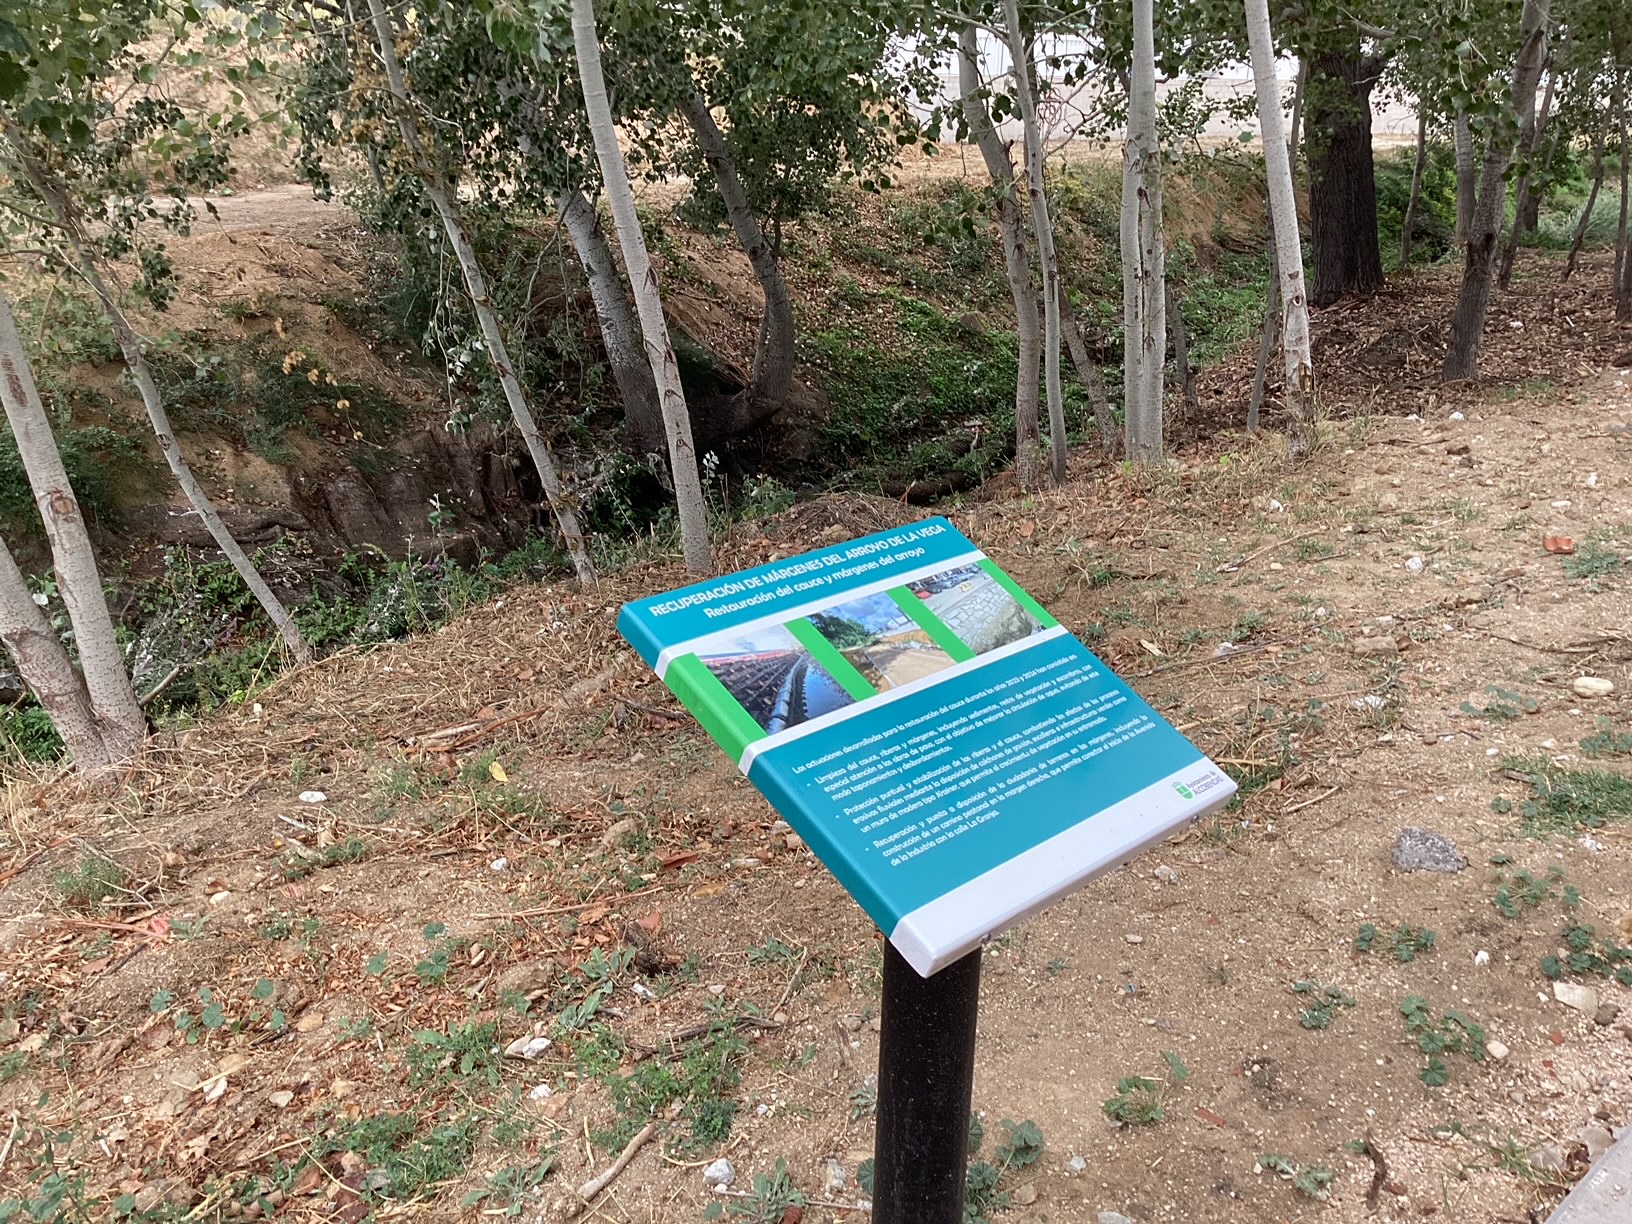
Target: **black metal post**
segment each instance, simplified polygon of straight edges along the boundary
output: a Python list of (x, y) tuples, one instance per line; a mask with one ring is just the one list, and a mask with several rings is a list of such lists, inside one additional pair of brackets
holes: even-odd
[(962, 1224), (979, 995), (980, 949), (926, 979), (921, 977), (886, 940), (884, 959), (875, 1149), (873, 1224)]

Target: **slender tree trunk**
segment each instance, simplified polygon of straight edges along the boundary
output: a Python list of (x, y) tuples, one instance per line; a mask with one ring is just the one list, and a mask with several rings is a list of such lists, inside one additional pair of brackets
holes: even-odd
[(1619, 127), (1619, 203), (1612, 288), (1616, 303), (1617, 320), (1624, 321), (1632, 311), (1632, 288), (1626, 285), (1628, 277), (1632, 277), (1632, 251), (1629, 247), (1628, 218), (1632, 203), (1629, 199), (1629, 165), (1632, 161), (1632, 144), (1629, 140), (1629, 128), (1626, 101), (1626, 75), (1620, 65), (1624, 38), (1615, 39), (1616, 71), (1612, 110)]
[(790, 388), (796, 355), (796, 332), (793, 305), (776, 253), (751, 208), (746, 190), (740, 181), (730, 149), (702, 95), (694, 89), (681, 100), (681, 108), (697, 137), (699, 148), (717, 183), (731, 228), (747, 256), (760, 283), (764, 298), (765, 351), (749, 390), (750, 413), (757, 420), (768, 418), (784, 406)]
[(1418, 116), (1416, 147), (1409, 196), (1402, 223), (1398, 267), (1401, 272), (1408, 270), (1414, 229), (1420, 198), (1421, 186), (1427, 157), (1426, 152), (1427, 118), (1425, 111)]
[(546, 443), (539, 430), (514, 369), (503, 333), (492, 305), (484, 273), (464, 227), (454, 193), (431, 164), (421, 144), (395, 46), (395, 32), (382, 0), (367, 0), (399, 130), (422, 186), (436, 211), (462, 271), (468, 295), (481, 330), (488, 358), (499, 380), (514, 422), (536, 467), (549, 504), (580, 582), (593, 585), (595, 576), (572, 500), (567, 496)]
[(1267, 388), (1269, 365), (1277, 329), (1275, 325), (1280, 313), (1280, 280), (1272, 217), (1266, 242), (1269, 282), (1266, 291), (1265, 314), (1255, 365), (1246, 425), (1249, 434), (1257, 434), (1261, 424), (1261, 412)]
[(1471, 232), (1478, 188), (1478, 171), (1473, 144), (1470, 121), (1465, 111), (1458, 111), (1453, 122), (1453, 139), (1456, 181), (1456, 215), (1454, 239), (1456, 247), (1465, 247)]
[(1310, 83), (1310, 129), (1320, 134), (1310, 148), (1310, 216), (1315, 280), (1309, 301), (1318, 306), (1329, 305), (1347, 296), (1372, 293), (1384, 285), (1377, 225), (1377, 210), (1369, 96), (1381, 73), (1384, 61), (1362, 53), (1358, 31), (1347, 35), (1341, 48), (1324, 50), (1313, 58)]
[(1533, 147), (1539, 148), (1546, 137), (1546, 152), (1538, 159), (1539, 173), (1526, 172), (1527, 191), (1521, 191), (1516, 210), (1516, 233), (1535, 233), (1539, 224), (1539, 205), (1551, 184), (1552, 172), (1558, 144), (1559, 125), (1550, 123), (1553, 101), (1562, 69), (1567, 63), (1573, 29), (1566, 26), (1558, 50), (1549, 58), (1551, 65), (1538, 115)]
[(1072, 305), (1069, 291), (1063, 285), (1059, 300), (1064, 338), (1079, 380), (1088, 398), (1100, 438), (1101, 451), (1108, 457), (1115, 457), (1121, 439), (1109, 403), (1101, 365), (1089, 351), (1087, 341)]
[(1245, 8), (1263, 142), (1273, 238), (1276, 252), (1277, 296), (1282, 308), (1282, 347), (1286, 381), (1289, 457), (1295, 461), (1307, 455), (1314, 441), (1313, 380), (1308, 309), (1303, 273), (1302, 250), (1290, 160), (1283, 128), (1280, 92), (1266, 0), (1246, 0)]
[(1173, 289), (1172, 282), (1165, 284), (1165, 301), (1166, 327), (1173, 346), (1175, 369), (1180, 381), (1181, 396), (1184, 407), (1183, 425), (1188, 430), (1199, 417), (1199, 397), (1194, 376), (1194, 371), (1190, 363), (1188, 338), (1179, 301)]
[(1016, 315), (1018, 357), (1015, 406), (1016, 428), (1015, 477), (1020, 489), (1031, 489), (1038, 481), (1042, 467), (1039, 416), (1039, 371), (1043, 339), (1034, 285), (1025, 245), (1024, 229), (1016, 194), (1015, 172), (1009, 153), (998, 136), (983, 98), (975, 29), (971, 26), (964, 28), (959, 41), (960, 94), (965, 121), (991, 178), (1006, 275)]
[(1546, 88), (1538, 111), (1532, 94), (1531, 102), (1522, 119), (1517, 153), (1524, 163), (1515, 194), (1515, 218), (1502, 253), (1497, 279), (1497, 287), (1505, 292), (1509, 289), (1519, 241), (1523, 233), (1534, 226), (1533, 218), (1527, 225), (1526, 218), (1535, 214), (1537, 196), (1533, 186), (1536, 180), (1531, 164), (1542, 131), (1546, 125), (1557, 77), (1555, 71), (1549, 73)]
[(1030, 50), (1025, 43), (1018, 10), (1018, 0), (1003, 0), (1010, 56), (1021, 114), (1033, 226), (1043, 278), (1045, 326), (1043, 360), (1050, 429), (1050, 472), (1056, 485), (1064, 482), (1067, 470), (1067, 439), (1060, 376), (1061, 336), (1060, 310), (1061, 280), (1045, 185), (1044, 149), (1036, 112), (1036, 99), (1031, 78)]
[(0, 637), (22, 677), (59, 734), (76, 769), (88, 773), (112, 763), (81, 678), (41, 608), (34, 601), (8, 545), (0, 539)]
[(1128, 136), (1125, 144), (1121, 226), (1124, 295), (1126, 455), (1136, 461), (1160, 461), (1163, 456), (1163, 379), (1167, 338), (1164, 311), (1165, 255), (1162, 216), (1161, 156), (1156, 127), (1153, 8), (1152, 0), (1133, 0), (1133, 54), (1129, 86)]
[(603, 346), (624, 407), (625, 431), (630, 447), (641, 454), (664, 449), (664, 432), (656, 387), (644, 353), (638, 323), (626, 298), (623, 279), (612, 254), (595, 207), (578, 189), (564, 189), (554, 196), (557, 210), (584, 272), (594, 305)]
[(1298, 71), (1295, 77), (1290, 122), (1287, 134), (1289, 173), (1295, 182), (1301, 138), (1303, 115), (1308, 72), (1308, 62), (1300, 57), (1298, 61)]
[[(1450, 343), (1444, 360), (1443, 375), (1446, 381), (1476, 378), (1479, 349), (1493, 282), (1498, 239), (1507, 195), (1504, 177), (1514, 146), (1492, 133), (1486, 149), (1475, 213), (1467, 244), (1464, 273), (1452, 321)], [(1550, 0), (1524, 0), (1521, 21), (1521, 39), (1512, 79), (1512, 102), (1515, 114), (1526, 114), (1537, 86), (1545, 47)]]
[(1605, 131), (1608, 121), (1606, 116), (1605, 122), (1601, 124), (1595, 138), (1592, 179), (1589, 190), (1589, 194), (1574, 230), (1565, 268), (1561, 280), (1567, 281), (1576, 269), (1578, 259), (1593, 217), (1605, 172)]
[(592, 0), (572, 0), (572, 25), (577, 59), (588, 122), (635, 301), (649, 361), (658, 390), (668, 442), (686, 565), (692, 573), (708, 573), (712, 566), (708, 528), (690, 422), (676, 360), (663, 313), (659, 287), (644, 240), (605, 85)]
[[(47, 661), (40, 672), (42, 706), (48, 696), (68, 713), (69, 725), (59, 728), (67, 744), (72, 733), (88, 756), (90, 768), (138, 754), (146, 735), (146, 720), (135, 697), (118, 643), (89, 536), (23, 349), (9, 300), (0, 294), (0, 398), (31, 487), (53, 557), (58, 588), (71, 621), (84, 679), (84, 688), (96, 734), (92, 743), (70, 709), (72, 691), (55, 665)], [(25, 652), (36, 646), (36, 637), (20, 607), (7, 607), (5, 621), (26, 636), (18, 639)], [(15, 592), (8, 573), (0, 576), (9, 591), (8, 606)]]
[(94, 259), (79, 237), (78, 221), (62, 191), (51, 181), (46, 170), (34, 161), (20, 132), (13, 128), (9, 134), (21, 171), (58, 226), (62, 242), (75, 268), (91, 289), (113, 331), (128, 370), (142, 400), (157, 442), (180, 490), (225, 557), (264, 610), (296, 663), (310, 662), (312, 655), (293, 619), (225, 525), (182, 454), (160, 394), (145, 360), (145, 346), (101, 275)]

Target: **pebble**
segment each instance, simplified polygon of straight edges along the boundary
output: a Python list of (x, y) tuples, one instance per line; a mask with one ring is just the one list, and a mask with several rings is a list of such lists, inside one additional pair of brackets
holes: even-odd
[(1135, 1224), (1130, 1218), (1118, 1212), (1112, 1211), (1100, 1211), (1097, 1216), (1097, 1224)]
[(848, 1180), (848, 1174), (843, 1164), (832, 1158), (828, 1158), (825, 1163), (823, 1187), (823, 1196), (831, 1197), (842, 1192)]
[(1595, 853), (1602, 850), (1603, 846), (1601, 842), (1589, 835), (1584, 835), (1576, 841), (1579, 847), (1587, 851)]
[(1406, 827), (1399, 835), (1391, 851), (1391, 859), (1396, 866), (1406, 871), (1426, 871), (1451, 874), (1461, 871), (1467, 864), (1467, 859), (1450, 839), (1440, 834), (1417, 827)]
[(607, 828), (602, 837), (601, 842), (603, 848), (610, 850), (622, 847), (638, 830), (638, 822), (632, 817), (626, 817), (619, 820)]
[(1595, 1013), (1594, 1018), (1595, 1024), (1602, 1027), (1607, 1027), (1614, 1023), (1620, 1013), (1619, 1005), (1609, 1002), (1605, 1002), (1600, 1004)]
[(725, 985), (716, 983), (707, 985), (707, 992), (717, 998), (723, 996), (726, 990)]
[(1576, 1133), (1576, 1139), (1585, 1145), (1589, 1162), (1595, 1162), (1606, 1153), (1615, 1143), (1614, 1137), (1609, 1129), (1603, 1125), (1593, 1124), (1584, 1127)]
[(1485, 1050), (1488, 1056), (1495, 1061), (1504, 1061), (1510, 1053), (1509, 1047), (1500, 1041), (1492, 1040), (1486, 1043)]
[(528, 1094), (529, 1099), (535, 1101), (549, 1098), (553, 1094), (553, 1089), (549, 1083), (540, 1083), (530, 1090)]
[(507, 857), (502, 856), (490, 862), (490, 870), (497, 873), (508, 871), (510, 864)]
[(1574, 680), (1571, 686), (1574, 693), (1583, 698), (1593, 698), (1611, 695), (1616, 690), (1612, 681), (1603, 678), (1590, 676), (1582, 676)]
[(1554, 983), (1552, 988), (1555, 999), (1566, 1006), (1576, 1010), (1588, 1013), (1596, 1013), (1599, 1006), (1599, 997), (1596, 990), (1576, 983), (1559, 981)]
[(1466, 415), (1460, 411), (1454, 411), (1448, 415), (1448, 420), (1453, 421), (1466, 421)]
[(728, 1187), (733, 1183), (735, 1176), (735, 1171), (730, 1161), (722, 1157), (714, 1161), (705, 1167), (703, 1171), (703, 1179), (706, 1185), (712, 1188), (723, 1188)]
[(320, 804), (326, 802), (327, 796), (325, 792), (317, 790), (308, 790), (300, 793), (298, 797), (299, 801), (310, 804)]
[(1157, 866), (1152, 873), (1155, 879), (1170, 885), (1176, 885), (1178, 881), (1178, 873), (1170, 866), (1163, 864)]
[(1124, 936), (1125, 942), (1136, 945), (1144, 943), (1144, 936), (1136, 934), (1128, 934)]
[(1425, 565), (1424, 559), (1420, 556), (1414, 556), (1404, 561), (1404, 568), (1409, 572), (1414, 574), (1423, 572)]
[(1039, 1193), (1034, 1183), (1024, 1183), (1013, 1190), (1011, 1196), (1013, 1203), (1022, 1206), (1028, 1206), (1036, 1202)]
[(1488, 965), (1491, 959), (1490, 953), (1486, 950), (1477, 950), (1474, 960), (1475, 967), (1482, 967)]
[(506, 1056), (527, 1061), (534, 1061), (550, 1048), (552, 1043), (550, 1038), (542, 1036), (525, 1035), (511, 1042), (505, 1049)]
[(1399, 655), (1399, 646), (1393, 637), (1385, 636), (1364, 637), (1355, 642), (1351, 652), (1358, 657), (1392, 658)]
[(1085, 1172), (1087, 1166), (1087, 1162), (1085, 1158), (1079, 1155), (1072, 1155), (1066, 1162), (1065, 1166), (1068, 1172), (1079, 1174)]

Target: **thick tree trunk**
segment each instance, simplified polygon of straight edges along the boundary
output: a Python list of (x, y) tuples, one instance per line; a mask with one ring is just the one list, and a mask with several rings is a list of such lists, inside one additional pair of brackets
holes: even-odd
[(1309, 322), (1294, 185), (1282, 118), (1280, 91), (1266, 0), (1246, 0), (1245, 8), (1260, 120), (1276, 257), (1277, 296), (1282, 308), (1282, 347), (1286, 379), (1288, 456), (1295, 461), (1307, 455), (1314, 442), (1313, 382)]
[(1089, 350), (1086, 337), (1075, 314), (1069, 291), (1063, 285), (1059, 300), (1063, 335), (1079, 380), (1088, 398), (1099, 436), (1102, 453), (1109, 457), (1116, 455), (1120, 441), (1119, 434), (1109, 402), (1101, 366)]
[[(72, 691), (56, 666), (46, 659), (39, 674), (46, 690), (39, 695), (60, 703), (70, 721), (60, 729), (66, 744), (73, 733), (92, 767), (136, 756), (146, 736), (146, 720), (135, 697), (118, 643), (89, 536), (69, 481), (18, 334), (9, 300), (0, 294), (0, 399), (30, 484), (52, 554), (58, 588), (72, 624), (96, 738), (88, 738), (71, 709)], [(46, 655), (20, 606), (8, 607), (5, 620), (21, 634), (19, 646), (38, 660)], [(8, 574), (0, 574), (13, 604), (15, 591)]]
[(1022, 119), (1023, 140), (1033, 225), (1043, 279), (1045, 327), (1043, 361), (1050, 430), (1050, 473), (1056, 485), (1064, 482), (1067, 472), (1067, 441), (1060, 376), (1061, 338), (1060, 305), (1061, 279), (1045, 185), (1044, 151), (1031, 75), (1031, 50), (1025, 43), (1018, 10), (1018, 0), (1005, 0), (1004, 5), (1009, 52)]
[[(1492, 133), (1487, 144), (1476, 207), (1466, 249), (1464, 273), (1452, 320), (1451, 336), (1442, 371), (1446, 381), (1476, 378), (1479, 348), (1493, 283), (1498, 240), (1507, 194), (1504, 176), (1510, 161), (1513, 145)], [(1512, 103), (1516, 115), (1527, 113), (1537, 86), (1544, 52), (1550, 0), (1524, 0), (1521, 21), (1521, 41), (1512, 77)]]
[(1136, 461), (1160, 461), (1164, 454), (1163, 425), (1163, 380), (1167, 339), (1165, 321), (1165, 252), (1162, 219), (1161, 156), (1156, 127), (1153, 8), (1152, 0), (1133, 0), (1133, 51), (1129, 87), (1128, 137), (1125, 144), (1121, 225), (1124, 301), (1125, 403), (1125, 455)]
[(1478, 187), (1478, 169), (1473, 145), (1470, 121), (1465, 111), (1458, 111), (1453, 122), (1453, 140), (1456, 180), (1456, 217), (1454, 233), (1455, 246), (1464, 247), (1471, 231)]
[(1421, 187), (1426, 161), (1427, 116), (1425, 111), (1418, 116), (1416, 145), (1410, 190), (1407, 205), (1402, 222), (1398, 267), (1401, 272), (1408, 270), (1416, 216), (1420, 200)]
[(0, 636), (20, 675), (56, 728), (77, 771), (90, 772), (112, 763), (81, 678), (41, 608), (34, 601), (8, 545), (0, 539)]
[(664, 449), (664, 432), (656, 387), (642, 347), (638, 323), (626, 297), (624, 283), (601, 225), (598, 212), (580, 190), (566, 188), (553, 197), (564, 228), (582, 266), (594, 305), (602, 343), (623, 405), (626, 438), (631, 449), (639, 453), (660, 452)]
[(1376, 292), (1384, 283), (1379, 244), (1369, 96), (1382, 71), (1382, 60), (1362, 54), (1357, 32), (1340, 50), (1324, 50), (1313, 58), (1309, 88), (1310, 129), (1310, 212), (1315, 281), (1310, 299), (1317, 306), (1329, 305), (1345, 297)]
[(733, 232), (749, 260), (763, 291), (765, 340), (763, 356), (758, 360), (748, 395), (750, 414), (755, 420), (765, 420), (784, 406), (792, 381), (796, 352), (796, 328), (792, 302), (776, 252), (752, 211), (746, 190), (739, 179), (729, 147), (714, 119), (706, 100), (694, 89), (681, 100), (681, 108), (696, 135), (701, 152), (716, 181)]
[(1593, 216), (1605, 173), (1605, 132), (1608, 117), (1601, 125), (1595, 137), (1592, 178), (1587, 199), (1573, 232), (1565, 268), (1561, 279), (1566, 282), (1576, 269), (1580, 253)]
[(395, 32), (382, 0), (367, 0), (399, 130), (422, 186), (441, 220), (445, 234), (456, 255), (490, 363), (499, 380), (513, 420), (536, 467), (550, 507), (580, 583), (593, 585), (595, 576), (572, 500), (567, 496), (546, 443), (539, 430), (509, 356), (508, 347), (492, 306), (484, 273), (464, 227), (453, 192), (425, 156), (395, 49)]
[(572, 24), (575, 48), (588, 123), (635, 301), (648, 358), (657, 387), (667, 437), (686, 567), (693, 573), (704, 574), (712, 569), (708, 527), (690, 421), (676, 361), (663, 312), (659, 287), (644, 240), (605, 85), (592, 0), (572, 0)]
[(959, 37), (959, 77), (961, 102), (967, 127), (991, 178), (1006, 275), (1016, 315), (1018, 356), (1015, 406), (1016, 428), (1015, 477), (1020, 489), (1031, 489), (1042, 473), (1039, 413), (1039, 372), (1043, 338), (1019, 205), (1016, 198), (1015, 171), (1008, 152), (991, 122), (989, 111), (983, 98), (975, 29), (969, 25)]

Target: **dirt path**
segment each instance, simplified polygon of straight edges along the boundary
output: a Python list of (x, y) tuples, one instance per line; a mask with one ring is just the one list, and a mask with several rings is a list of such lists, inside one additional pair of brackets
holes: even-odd
[[(1632, 993), (1607, 976), (1632, 933), (1632, 696), (1632, 389), (1611, 372), (1581, 400), (1481, 402), (1461, 419), (1347, 421), (1312, 465), (1288, 478), (1269, 442), (1195, 456), (1153, 485), (1083, 467), (1064, 491), (963, 507), (958, 524), (1243, 782), (1243, 803), (994, 943), (986, 958), (976, 1102), (994, 1146), (1004, 1118), (1036, 1120), (1047, 1142), (1039, 1162), (1005, 1178), (1017, 1222), (1078, 1221), (1112, 1209), (1138, 1221), (1368, 1220), (1377, 1152), (1382, 1217), (1515, 1222), (1555, 1201), (1598, 1134), (1632, 1115)], [(320, 664), (157, 751), (113, 803), (58, 789), (14, 794), (0, 941), (5, 1005), (0, 1109), (18, 1115), (6, 1192), (40, 1195), (46, 1132), (73, 1132), (51, 1149), (94, 1205), (127, 1193), (194, 1212), (359, 1219), (366, 1204), (421, 1197), (431, 1218), (460, 1218), (468, 1192), (490, 1207), (554, 1202), (600, 1167), (652, 1107), (665, 1128), (608, 1192), (599, 1219), (694, 1221), (708, 1202), (700, 1164), (727, 1153), (745, 1189), (784, 1159), (791, 1184), (813, 1198), (850, 1199), (871, 1138), (869, 1075), (877, 1057), (878, 939), (839, 888), (612, 635), (617, 602), (680, 581), (676, 564), (633, 567), (590, 596), (551, 586), (517, 591), (434, 637)], [(854, 499), (800, 506), (767, 527), (738, 530), (724, 563), (741, 566), (906, 517), (905, 507)], [(1159, 1090), (1162, 1120), (1115, 1131), (1101, 1108), (1125, 1076), (1167, 1080), (1166, 1050), (1189, 1077)], [(1448, 836), (1468, 861), (1455, 875), (1398, 871), (1389, 850), (1407, 825)], [(1585, 1012), (1557, 1002), (1541, 964), (1589, 925), (1588, 962), (1564, 979), (1596, 992)], [(73, 907), (100, 853), (127, 869), (102, 915)], [(1328, 1188), (1322, 1205), (1256, 1162), (1272, 1152)], [(1443, 1044), (1444, 1086), (1426, 1086), (1422, 1034)], [(536, 1062), (494, 1054), (537, 1033), (553, 1040)], [(1584, 674), (1612, 681), (1611, 696), (1577, 696)], [(1573, 555), (1549, 554), (1543, 536), (1572, 537)], [(648, 1057), (679, 1032), (681, 1060)]]

